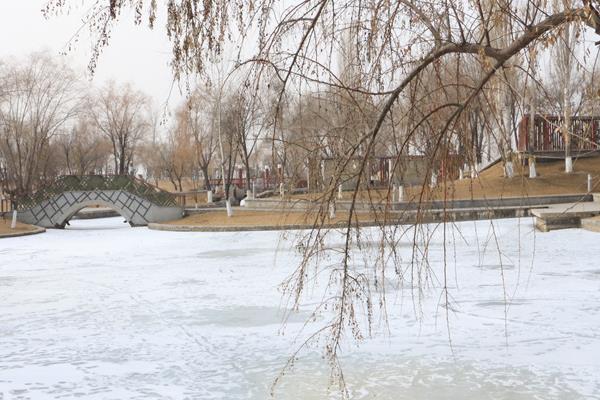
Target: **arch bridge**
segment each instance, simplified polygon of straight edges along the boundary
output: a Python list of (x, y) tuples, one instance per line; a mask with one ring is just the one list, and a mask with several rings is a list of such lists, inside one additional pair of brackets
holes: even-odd
[(16, 199), (16, 206), (18, 213), (18, 219), (22, 222), (48, 228), (64, 228), (67, 223), (77, 212), (86, 207), (94, 205), (101, 205), (113, 209), (126, 219), (131, 226), (144, 226), (152, 222), (162, 222), (183, 217), (183, 209), (178, 205), (174, 195), (132, 176), (124, 175), (113, 175), (109, 176), (93, 175), (76, 176), (75, 175), (62, 176), (30, 195), (21, 196)]

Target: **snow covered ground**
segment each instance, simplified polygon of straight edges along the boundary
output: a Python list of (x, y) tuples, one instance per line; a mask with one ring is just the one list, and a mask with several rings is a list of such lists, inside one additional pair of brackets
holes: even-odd
[[(309, 290), (300, 311), (292, 315), (283, 329), (280, 284), (293, 270), (299, 260), (291, 245), (276, 232), (218, 233), (175, 233), (128, 227), (118, 217), (104, 220), (74, 221), (69, 229), (28, 237), (0, 240), (0, 399), (268, 399), (272, 382), (302, 339), (320, 327), (324, 318), (318, 318), (297, 335), (317, 300), (317, 291)], [(423, 318), (416, 318), (412, 291), (388, 286), (389, 333), (383, 323), (376, 323), (373, 335), (356, 345), (349, 339), (344, 343), (342, 361), (351, 396), (356, 399), (599, 399), (600, 391), (600, 235), (577, 229), (534, 234), (531, 219), (513, 220), (469, 222), (457, 224), (461, 232), (447, 235), (447, 267), (452, 309), (449, 315), (440, 305), (440, 284), (431, 284), (420, 304)], [(337, 398), (336, 391), (327, 391), (329, 371), (319, 347), (303, 352), (293, 371), (275, 387), (275, 398), (290, 399)], [(438, 280), (442, 275), (443, 239), (439, 229), (429, 245), (431, 269)], [(501, 251), (500, 258), (492, 232), (496, 233)], [(408, 254), (410, 243), (400, 249)]]

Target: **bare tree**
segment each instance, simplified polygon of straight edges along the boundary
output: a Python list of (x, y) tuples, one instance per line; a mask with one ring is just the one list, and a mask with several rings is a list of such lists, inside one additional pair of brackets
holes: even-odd
[[(558, 42), (553, 49), (553, 63), (557, 77), (556, 82), (560, 91), (560, 104), (562, 109), (563, 119), (561, 128), (565, 151), (565, 172), (569, 173), (573, 172), (573, 167), (571, 149), (572, 136), (571, 129), (571, 121), (573, 110), (572, 104), (573, 100), (573, 80), (575, 73), (574, 69), (577, 62), (573, 54), (576, 50), (578, 26), (565, 25), (558, 31)], [(570, 0), (554, 0), (554, 6), (558, 9), (565, 7), (571, 8), (574, 2)]]
[(45, 173), (44, 162), (48, 156), (48, 151), (52, 138), (64, 129), (67, 123), (74, 117), (80, 104), (78, 88), (78, 79), (70, 68), (45, 53), (32, 54), (26, 60), (7, 63), (0, 71), (4, 88), (4, 95), (0, 97), (0, 153), (7, 166), (8, 181), (17, 194), (27, 193), (34, 189), (43, 177), (52, 178)]
[(225, 197), (228, 201), (233, 195), (232, 188), (232, 184), (237, 158), (239, 154), (239, 141), (236, 134), (238, 113), (237, 106), (232, 97), (219, 98), (218, 105), (218, 111), (216, 115), (217, 133), (219, 148), (221, 171), (221, 177), (223, 184), (223, 189)]
[(177, 119), (178, 129), (186, 132), (191, 137), (192, 141), (191, 145), (194, 151), (194, 158), (196, 166), (202, 173), (204, 181), (204, 186), (206, 190), (211, 190), (210, 173), (210, 167), (217, 149), (216, 129), (214, 117), (216, 110), (216, 105), (208, 89), (203, 92), (200, 88), (196, 88), (189, 98), (180, 108), (177, 115)]
[(59, 135), (56, 142), (62, 156), (62, 165), (70, 175), (76, 175), (95, 174), (101, 172), (106, 163), (111, 152), (110, 145), (106, 138), (97, 131), (89, 116), (82, 112), (80, 112), (72, 127), (67, 129)]
[(169, 131), (166, 142), (159, 145), (159, 152), (163, 166), (163, 170), (169, 178), (176, 190), (183, 191), (183, 181), (185, 177), (191, 176), (194, 165), (194, 155), (193, 138), (186, 129), (181, 129), (181, 125), (177, 125)]
[(111, 143), (114, 169), (115, 173), (121, 175), (128, 174), (133, 165), (134, 159), (138, 146), (146, 134), (151, 129), (149, 121), (148, 110), (149, 101), (146, 95), (127, 84), (118, 86), (111, 82), (89, 99), (89, 107), (96, 129), (103, 133)]
[(252, 176), (250, 162), (251, 157), (258, 143), (259, 138), (262, 132), (262, 126), (259, 125), (258, 106), (256, 103), (257, 97), (248, 95), (246, 85), (243, 85), (231, 95), (230, 102), (230, 111), (231, 126), (240, 154), (241, 161), (244, 165), (246, 186), (247, 190), (251, 188), (251, 180)]

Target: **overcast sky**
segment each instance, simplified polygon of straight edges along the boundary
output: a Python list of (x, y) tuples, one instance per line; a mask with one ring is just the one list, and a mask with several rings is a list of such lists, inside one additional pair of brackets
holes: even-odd
[[(118, 82), (131, 81), (139, 88), (154, 98), (157, 105), (163, 103), (168, 97), (172, 79), (168, 62), (170, 58), (170, 46), (163, 29), (164, 21), (152, 31), (144, 26), (136, 27), (130, 19), (123, 21), (114, 32), (111, 44), (101, 56), (96, 75), (93, 79), (94, 85), (100, 85), (108, 79), (113, 79)], [(46, 20), (40, 12), (46, 0), (0, 0), (0, 60), (12, 57), (26, 57), (29, 53), (44, 50), (56, 55), (65, 50), (69, 40), (81, 25), (82, 10), (76, 10), (70, 15)], [(86, 67), (90, 57), (90, 39), (83, 35), (84, 40), (77, 45), (77, 49), (67, 56), (68, 63), (77, 70), (86, 73)], [(172, 103), (181, 97), (176, 93), (171, 97)]]

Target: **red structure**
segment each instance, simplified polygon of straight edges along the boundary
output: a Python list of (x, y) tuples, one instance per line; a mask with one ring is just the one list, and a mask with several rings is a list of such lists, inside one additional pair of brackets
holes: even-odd
[[(532, 119), (530, 115), (526, 114), (521, 120), (518, 125), (517, 146), (518, 151), (522, 152), (545, 153), (564, 153), (565, 148), (563, 135), (561, 129), (563, 118), (555, 115), (542, 115), (536, 114), (534, 120), (533, 143), (529, 144), (529, 129)], [(571, 125), (570, 129), (571, 137), (571, 150), (573, 154), (596, 151), (600, 149), (600, 117), (596, 116), (577, 116), (571, 118)]]

